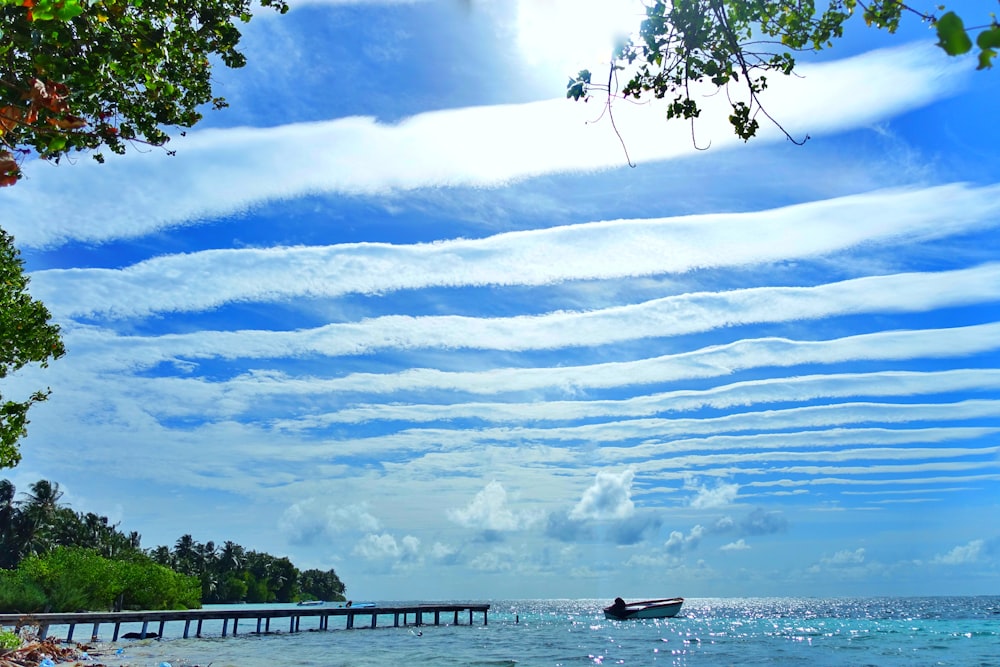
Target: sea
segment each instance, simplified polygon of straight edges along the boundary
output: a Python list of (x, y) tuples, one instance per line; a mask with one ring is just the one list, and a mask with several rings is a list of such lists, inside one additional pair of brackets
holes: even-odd
[[(391, 617), (380, 617), (378, 628), (367, 628), (366, 617), (358, 615), (355, 629), (345, 630), (343, 618), (331, 617), (329, 630), (308, 630), (305, 618), (298, 633), (255, 634), (243, 631), (221, 638), (221, 628), (205, 622), (202, 639), (182, 639), (183, 623), (167, 623), (163, 638), (94, 644), (90, 658), (105, 665), (137, 667), (273, 667), (278, 666), (369, 667), (421, 665), (487, 667), (522, 666), (651, 665), (675, 666), (776, 665), (819, 667), (915, 666), (1000, 667), (1000, 596), (969, 597), (775, 598), (688, 598), (677, 618), (633, 621), (607, 621), (601, 611), (607, 600), (474, 600), (491, 605), (486, 626), (479, 612), (468, 626), (468, 612), (460, 614), (460, 625), (391, 627)], [(415, 603), (380, 601), (380, 607)]]

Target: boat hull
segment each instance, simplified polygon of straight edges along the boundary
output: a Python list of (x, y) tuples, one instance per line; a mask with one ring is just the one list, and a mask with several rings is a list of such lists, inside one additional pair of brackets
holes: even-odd
[(671, 598), (673, 599), (653, 600), (628, 603), (623, 606), (609, 606), (604, 609), (606, 619), (615, 620), (650, 619), (675, 617), (680, 611), (684, 602), (683, 598)]

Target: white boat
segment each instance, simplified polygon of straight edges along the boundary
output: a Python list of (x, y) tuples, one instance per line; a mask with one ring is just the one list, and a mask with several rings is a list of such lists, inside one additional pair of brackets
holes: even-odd
[(325, 604), (325, 602), (321, 600), (305, 600), (297, 603), (298, 606), (319, 606)]
[(671, 598), (630, 602), (626, 603), (622, 598), (616, 598), (614, 604), (604, 608), (605, 619), (619, 620), (638, 619), (667, 618), (677, 616), (684, 602), (684, 598)]

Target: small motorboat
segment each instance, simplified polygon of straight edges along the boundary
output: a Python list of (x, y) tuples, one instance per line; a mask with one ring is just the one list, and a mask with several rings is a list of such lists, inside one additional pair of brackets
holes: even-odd
[(604, 608), (605, 618), (615, 620), (644, 619), (667, 618), (677, 616), (684, 602), (684, 598), (671, 598), (630, 602), (626, 602), (620, 597), (615, 599), (614, 604)]
[(304, 600), (297, 603), (298, 606), (319, 606), (325, 604), (325, 602), (321, 600)]

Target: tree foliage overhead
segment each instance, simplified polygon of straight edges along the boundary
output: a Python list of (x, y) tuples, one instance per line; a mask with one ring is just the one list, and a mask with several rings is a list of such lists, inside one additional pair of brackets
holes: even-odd
[(18, 181), (22, 159), (31, 154), (56, 162), (72, 151), (94, 151), (95, 160), (102, 161), (101, 147), (122, 154), (130, 143), (161, 146), (170, 139), (164, 128), (193, 126), (201, 117), (201, 108), (209, 103), (217, 109), (226, 105), (224, 98), (213, 96), (211, 76), (214, 59), (230, 67), (243, 67), (246, 58), (236, 49), (242, 36), (236, 24), (249, 21), (255, 4), (285, 12), (289, 8), (284, 0), (0, 0), (0, 187)]
[(656, 0), (647, 5), (646, 16), (636, 36), (622, 45), (613, 56), (607, 85), (592, 82), (592, 73), (585, 69), (567, 83), (567, 97), (578, 100), (592, 89), (605, 89), (610, 95), (615, 74), (625, 70), (630, 78), (621, 90), (623, 97), (639, 98), (647, 94), (668, 99), (667, 118), (697, 119), (701, 110), (691, 88), (694, 83), (707, 83), (726, 94), (732, 110), (729, 119), (737, 135), (747, 141), (757, 133), (760, 113), (784, 130), (761, 105), (760, 97), (772, 73), (787, 75), (794, 73), (796, 53), (822, 50), (842, 36), (847, 22), (859, 12), (866, 24), (894, 33), (907, 15), (935, 27), (940, 47), (949, 55), (962, 55), (978, 48), (979, 69), (991, 68), (1000, 46), (1000, 24), (991, 12), (979, 26), (967, 27), (961, 17), (941, 6), (935, 8), (943, 14), (920, 11), (898, 0), (831, 0), (824, 10), (812, 0)]
[[(43, 303), (32, 298), (27, 290), (28, 279), (23, 270), (23, 263), (10, 235), (0, 229), (0, 379), (33, 362), (45, 367), (50, 359), (57, 359), (65, 353), (58, 326), (50, 323), (51, 315)], [(14, 466), (21, 460), (17, 444), (26, 432), (28, 410), (32, 404), (45, 400), (49, 392), (38, 390), (25, 400), (6, 399), (0, 393), (0, 469)]]

